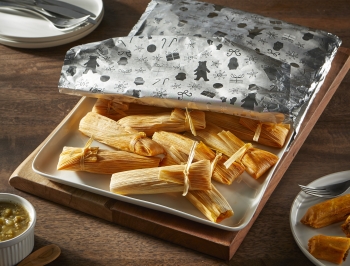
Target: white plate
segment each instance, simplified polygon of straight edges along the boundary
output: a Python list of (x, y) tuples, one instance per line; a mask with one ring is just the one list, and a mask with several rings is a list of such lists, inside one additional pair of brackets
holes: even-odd
[[(302, 224), (300, 221), (309, 207), (329, 199), (314, 197), (309, 195), (301, 191), (297, 196), (294, 201), (291, 208), (290, 215), (290, 224), (292, 232), (296, 242), (302, 251), (315, 265), (326, 266), (334, 266), (335, 264), (323, 260), (319, 260), (312, 256), (308, 251), (308, 241), (312, 236), (320, 234), (332, 236), (339, 236), (346, 237), (342, 231), (340, 226), (343, 222), (336, 223), (322, 228), (316, 229), (306, 225)], [(348, 180), (350, 176), (350, 171), (343, 171), (324, 176), (312, 182), (307, 185), (317, 186), (321, 186), (342, 181)], [(349, 258), (344, 262), (343, 261), (342, 266), (350, 266), (350, 260)]]
[(63, 36), (61, 37), (66, 37), (60, 39), (49, 41), (42, 41), (38, 42), (28, 41), (30, 42), (22, 41), (18, 41), (5, 38), (2, 38), (1, 34), (0, 36), (0, 43), (8, 46), (20, 48), (44, 48), (53, 47), (69, 43), (75, 41), (84, 37), (89, 34), (94, 30), (95, 30), (102, 20), (104, 15), (104, 11), (103, 9), (99, 17), (96, 21), (96, 25), (95, 23), (92, 27), (85, 28), (84, 32), (79, 30), (73, 35)]
[[(49, 22), (31, 13), (13, 9), (6, 7), (0, 7), (0, 38), (20, 42), (48, 42), (72, 37), (97, 26), (95, 25), (87, 23), (87, 24), (72, 31), (66, 31), (60, 30), (55, 27)], [(81, 7), (97, 15), (96, 16), (97, 20), (100, 20), (103, 12), (103, 4), (102, 0), (61, 0)]]
[[(201, 223), (220, 228), (225, 230), (234, 231), (240, 230), (248, 224), (255, 212), (277, 165), (264, 175), (257, 180), (251, 177), (247, 173), (243, 173), (241, 182), (235, 182), (230, 186), (217, 183), (214, 184), (227, 200), (233, 209), (234, 215), (218, 224), (211, 222), (179, 193), (148, 195), (139, 195), (125, 196), (114, 194), (109, 191), (110, 175), (100, 175), (83, 172), (61, 171), (56, 171), (59, 156), (64, 146), (83, 147), (87, 141), (89, 139), (78, 131), (79, 122), (86, 113), (91, 111), (96, 99), (90, 98), (84, 98), (64, 121), (62, 125), (53, 135), (38, 153), (34, 159), (32, 167), (35, 172), (57, 182), (65, 184), (122, 201), (173, 214)], [(276, 154), (281, 158), (284, 153), (286, 148), (280, 149), (264, 147), (264, 149)], [(100, 143), (94, 142), (91, 146), (98, 146), (105, 149), (112, 149)], [(254, 146), (262, 148), (262, 146), (254, 145)]]

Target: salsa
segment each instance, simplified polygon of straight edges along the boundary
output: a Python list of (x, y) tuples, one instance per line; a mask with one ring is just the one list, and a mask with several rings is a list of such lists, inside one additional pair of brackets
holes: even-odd
[(0, 202), (0, 242), (8, 240), (13, 238), (19, 235), (25, 231), (28, 227), (30, 220), (29, 214), (24, 208), (24, 207), (16, 203), (10, 202)]

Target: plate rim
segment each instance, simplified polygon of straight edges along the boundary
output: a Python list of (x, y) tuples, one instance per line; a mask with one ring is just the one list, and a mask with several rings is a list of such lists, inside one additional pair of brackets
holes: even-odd
[(104, 14), (104, 10), (102, 10), (101, 15), (97, 21), (96, 20), (96, 24), (86, 30), (79, 33), (75, 35), (65, 38), (63, 38), (52, 41), (26, 42), (22, 42), (9, 39), (5, 38), (1, 38), (2, 36), (0, 35), (0, 44), (2, 44), (8, 46), (19, 48), (46, 48), (58, 46), (73, 42), (78, 40), (86, 36), (96, 29), (102, 21)]
[[(308, 195), (304, 192), (301, 189), (300, 191), (296, 196), (294, 199), (290, 208), (289, 217), (290, 228), (294, 239), (300, 249), (308, 259), (316, 265), (319, 266), (326, 266), (326, 264), (322, 261), (312, 256), (304, 246), (301, 240), (298, 238), (295, 227), (293, 223), (293, 222), (300, 223), (300, 221), (297, 221), (296, 216), (297, 211), (302, 203), (298, 204), (298, 200), (303, 196), (305, 197), (312, 198), (313, 196)], [(305, 186), (308, 186), (313, 185), (333, 177), (334, 176), (339, 176), (344, 175), (344, 178), (340, 178), (342, 179), (346, 179), (346, 177), (343, 173), (348, 173), (350, 177), (350, 170), (343, 170), (345, 171), (340, 171), (328, 174), (320, 177), (314, 180)], [(329, 198), (324, 198), (324, 200), (329, 200)], [(321, 197), (320, 200), (321, 202)], [(319, 202), (315, 203), (316, 204)], [(336, 264), (331, 264), (334, 265)]]
[[(16, 35), (5, 35), (0, 33), (0, 38), (12, 41), (21, 42), (33, 43), (46, 42), (51, 42), (67, 38), (76, 36), (77, 34), (82, 33), (91, 29), (92, 28), (96, 28), (94, 24), (87, 24), (86, 26), (73, 30), (66, 31), (66, 32), (62, 31), (62, 34), (56, 34), (47, 36), (37, 37), (23, 37)], [(99, 8), (98, 14), (96, 16), (96, 21), (100, 21), (103, 16), (104, 10), (103, 0), (91, 0), (91, 3), (95, 2), (97, 7)], [(11, 10), (11, 8), (5, 7), (1, 7), (0, 9), (6, 9)]]

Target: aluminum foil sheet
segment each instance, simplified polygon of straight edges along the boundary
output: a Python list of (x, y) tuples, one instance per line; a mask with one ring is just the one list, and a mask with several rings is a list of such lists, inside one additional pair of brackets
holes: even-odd
[(308, 106), (322, 84), (341, 41), (338, 37), (329, 33), (234, 9), (203, 2), (180, 0), (168, 1), (153, 0), (127, 37), (114, 38), (95, 43), (74, 47), (67, 52), (59, 83), (60, 92), (97, 97), (115, 97), (124, 101), (171, 107), (186, 107), (246, 116), (274, 122), (276, 112), (285, 114), (285, 121), (293, 122), (295, 128), (300, 124)]

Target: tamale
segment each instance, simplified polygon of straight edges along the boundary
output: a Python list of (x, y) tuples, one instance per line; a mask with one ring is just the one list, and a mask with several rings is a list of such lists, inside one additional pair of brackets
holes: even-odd
[(229, 157), (225, 163), (224, 161), (224, 165), (228, 167), (234, 162), (238, 164), (243, 164), (244, 168), (250, 175), (256, 179), (262, 175), (269, 169), (278, 162), (278, 156), (270, 152), (255, 148), (249, 143), (245, 143), (234, 135), (231, 131), (225, 131), (218, 126), (208, 121), (205, 129), (197, 131), (197, 139), (201, 140), (209, 147), (213, 149), (221, 152)]
[(186, 197), (190, 202), (206, 216), (209, 220), (213, 222), (218, 223), (227, 218), (231, 217), (234, 213), (231, 207), (227, 201), (223, 196), (216, 188), (212, 183), (212, 190), (195, 190), (189, 191)]
[(338, 222), (345, 221), (350, 212), (350, 193), (342, 196), (335, 198), (330, 199), (319, 203), (312, 206), (308, 209), (300, 221), (303, 224), (308, 225), (314, 228), (321, 228)]
[(117, 124), (117, 122), (99, 114), (91, 112), (88, 112), (81, 120), (79, 124), (79, 129), (83, 134), (109, 146), (122, 150), (135, 153), (140, 155), (147, 156), (154, 156), (165, 153), (164, 152), (163, 148), (157, 143), (146, 137), (146, 135), (142, 132), (138, 132), (130, 128), (125, 128)]
[(241, 160), (241, 161), (245, 167), (245, 169), (248, 173), (250, 175), (254, 178), (257, 179), (260, 177), (268, 170), (277, 163), (279, 158), (274, 154), (264, 150), (252, 147), (247, 150), (243, 156)]
[(348, 253), (350, 249), (350, 239), (345, 237), (332, 236), (320, 235), (315, 235), (309, 239), (308, 244), (308, 252), (316, 258), (321, 260), (325, 260), (336, 264), (340, 264), (346, 260)]
[(148, 156), (148, 157), (124, 151), (114, 151), (101, 149), (98, 147), (90, 147), (92, 140), (91, 138), (87, 143), (84, 148), (70, 147), (64, 147), (58, 161), (57, 170), (61, 170), (82, 171), (101, 174), (112, 174), (123, 171), (146, 168), (157, 167), (160, 161), (159, 157)]
[[(110, 191), (117, 194), (127, 195), (132, 194), (155, 194), (173, 192), (183, 192), (184, 188), (184, 171), (187, 165), (174, 165), (168, 166), (151, 168), (126, 171), (113, 174), (110, 183)], [(190, 165), (188, 172), (189, 186), (189, 190), (209, 190), (212, 188), (211, 179), (211, 168), (209, 160), (201, 160)], [(166, 180), (176, 180), (176, 182), (165, 181)]]
[(254, 132), (253, 142), (254, 141), (260, 142), (259, 141), (259, 139), (262, 138), (266, 139), (271, 141), (270, 147), (274, 142), (279, 147), (283, 147), (285, 141), (290, 129), (290, 124), (276, 123), (260, 122), (260, 121), (247, 118), (240, 118), (239, 123), (246, 127), (250, 130)]
[[(179, 134), (169, 132), (161, 131), (159, 132), (155, 132), (152, 138), (153, 140), (163, 146), (172, 146), (177, 150), (183, 153), (188, 155), (190, 152), (190, 148), (193, 144), (194, 140)], [(222, 164), (227, 160), (227, 156), (223, 156), (217, 163), (214, 169), (212, 178), (218, 182), (230, 185), (236, 178), (244, 172), (244, 167), (237, 163), (232, 164), (228, 169)], [(194, 161), (202, 160), (204, 159), (212, 161), (217, 157), (214, 151), (213, 151), (202, 142), (200, 142), (195, 150)], [(164, 165), (163, 161), (161, 164)]]
[[(247, 127), (247, 123), (243, 124), (240, 123), (241, 117), (237, 116), (220, 113), (212, 112), (206, 112), (206, 121), (214, 124), (220, 126), (223, 130), (227, 130), (231, 132), (240, 139), (246, 141), (252, 142), (256, 134), (257, 125), (252, 129)], [(271, 124), (266, 123), (261, 127), (261, 131), (259, 137), (256, 142), (267, 146), (280, 148), (284, 146), (285, 141), (290, 129), (290, 125), (281, 123), (274, 124), (270, 123)], [(257, 124), (260, 122), (258, 121), (249, 119)], [(245, 117), (245, 121), (247, 121)]]
[(117, 99), (109, 99), (99, 98), (93, 106), (92, 111), (112, 119), (116, 121), (124, 117), (129, 115), (148, 114), (152, 114), (164, 112), (171, 112), (173, 109), (169, 108), (154, 106), (143, 105), (134, 103), (127, 103), (121, 102)]
[(344, 223), (341, 224), (341, 228), (342, 230), (346, 236), (346, 237), (350, 238), (350, 215), (349, 215), (344, 222)]
[[(138, 131), (145, 132), (147, 136), (151, 136), (157, 131), (178, 132), (176, 133), (192, 130), (192, 126), (195, 130), (204, 129), (206, 124), (205, 117), (205, 112), (196, 110), (189, 111), (176, 108), (171, 112), (154, 114), (131, 115), (121, 118), (118, 122), (118, 124), (124, 127), (129, 127), (134, 129)], [(195, 132), (192, 133), (195, 135)]]
[(123, 117), (124, 117), (128, 115), (124, 112), (129, 109), (129, 104), (114, 100), (100, 98), (98, 99), (97, 99), (91, 111), (107, 117), (114, 120), (118, 120)]
[[(185, 195), (188, 200), (198, 209), (210, 220), (214, 222), (218, 223), (227, 218), (231, 217), (233, 214), (232, 208), (227, 201), (219, 191), (212, 185), (212, 190), (191, 190)], [(177, 150), (172, 146), (168, 148), (165, 146), (166, 153), (165, 160), (168, 156), (173, 162), (180, 164), (185, 162), (188, 160), (185, 154)], [(193, 156), (195, 149), (190, 152)], [(212, 164), (213, 167), (213, 161)]]

